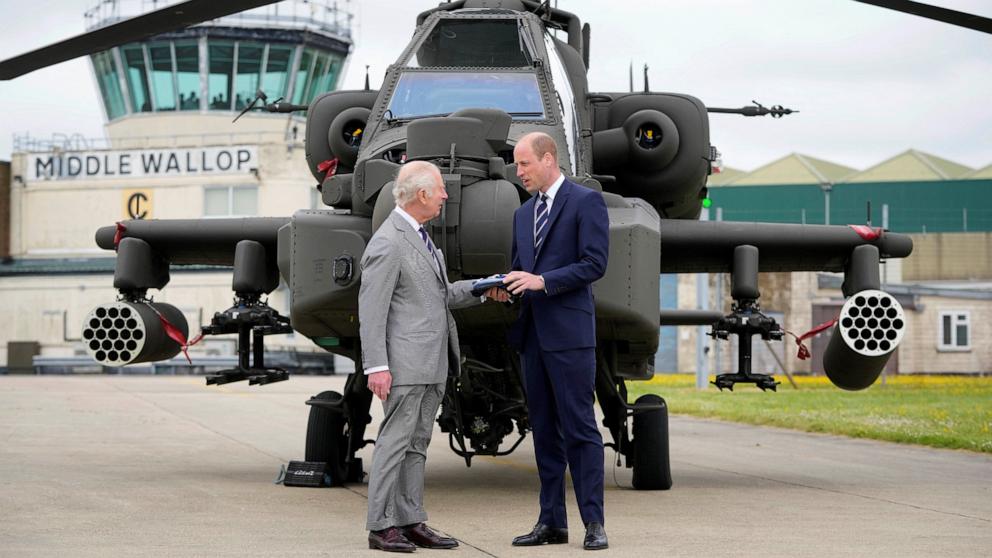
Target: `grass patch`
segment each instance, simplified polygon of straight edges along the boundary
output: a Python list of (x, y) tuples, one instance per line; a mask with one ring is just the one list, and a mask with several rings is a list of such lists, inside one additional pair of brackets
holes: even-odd
[(716, 418), (738, 422), (888, 441), (992, 453), (992, 378), (949, 376), (898, 376), (888, 378), (884, 386), (880, 380), (864, 391), (850, 392), (835, 388), (826, 377), (795, 377), (800, 389), (793, 389), (785, 380), (777, 392), (762, 392), (753, 386), (739, 384), (734, 392), (719, 392), (713, 385), (702, 391), (696, 390), (694, 376), (685, 374), (673, 375), (657, 375), (649, 382), (628, 382), (629, 401), (633, 401), (642, 394), (655, 393), (665, 398), (671, 413)]

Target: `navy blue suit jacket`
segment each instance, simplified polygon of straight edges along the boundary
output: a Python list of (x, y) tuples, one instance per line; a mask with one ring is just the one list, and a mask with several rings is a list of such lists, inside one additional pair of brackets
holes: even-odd
[(606, 274), (609, 246), (609, 218), (605, 203), (600, 193), (565, 179), (551, 206), (547, 233), (539, 252), (534, 251), (534, 223), (536, 196), (525, 202), (514, 214), (514, 231), (512, 255), (512, 269), (544, 276), (545, 291), (527, 291), (523, 297), (520, 316), (509, 332), (509, 340), (518, 350), (523, 347), (523, 335), (537, 336), (542, 350), (553, 351), (596, 347), (595, 310), (591, 284)]

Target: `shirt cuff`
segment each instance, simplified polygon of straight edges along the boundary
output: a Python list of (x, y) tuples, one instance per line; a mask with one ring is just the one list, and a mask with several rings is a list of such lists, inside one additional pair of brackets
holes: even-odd
[(364, 374), (367, 375), (375, 373), (389, 370), (389, 366), (388, 365), (384, 366), (378, 366), (365, 369)]

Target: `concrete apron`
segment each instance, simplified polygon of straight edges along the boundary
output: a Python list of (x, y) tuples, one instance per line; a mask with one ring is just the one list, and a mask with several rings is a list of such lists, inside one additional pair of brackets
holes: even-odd
[[(344, 377), (300, 377), (268, 386), (205, 386), (203, 377), (63, 376), (0, 376), (0, 556), (382, 556), (367, 548), (365, 526), (366, 484), (330, 489), (287, 488), (272, 483), (282, 463), (303, 459), (309, 395), (343, 386)], [(602, 554), (638, 556), (987, 556), (992, 552), (992, 456), (958, 451), (945, 451), (674, 416), (670, 424), (674, 489), (662, 493), (630, 490), (631, 474), (607, 448), (606, 512), (610, 549)], [(511, 548), (509, 540), (530, 530), (537, 516), (538, 483), (530, 438), (508, 457), (474, 459), (471, 468), (449, 450), (447, 437), (436, 430), (427, 465), (426, 500), (431, 526), (462, 541), (455, 551), (417, 551), (462, 556), (570, 556), (581, 552), (582, 528), (571, 491), (568, 495), (571, 529), (570, 544), (536, 548)], [(382, 409), (375, 401), (369, 437), (373, 437)], [(359, 453), (369, 464), (372, 446)]]

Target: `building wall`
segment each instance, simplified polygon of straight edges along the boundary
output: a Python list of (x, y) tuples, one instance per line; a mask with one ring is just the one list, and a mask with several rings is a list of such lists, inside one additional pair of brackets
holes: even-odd
[(992, 279), (992, 232), (912, 234), (913, 243), (913, 254), (903, 262), (903, 280), (908, 281), (960, 280)]
[[(930, 296), (920, 296), (918, 303), (920, 310), (906, 312), (909, 316), (908, 332), (900, 348), (900, 373), (951, 373), (992, 374), (992, 345), (988, 341), (992, 336), (992, 300), (979, 300)], [(941, 312), (967, 312), (970, 316), (970, 347), (966, 350), (949, 350), (940, 348)]]
[[(135, 190), (148, 194), (152, 219), (201, 219), (204, 214), (205, 189), (217, 186), (248, 186), (257, 188), (257, 216), (291, 216), (296, 210), (312, 208), (316, 180), (309, 172), (301, 142), (283, 139), (281, 130), (268, 142), (248, 144), (257, 153), (257, 165), (238, 173), (177, 176), (106, 177), (63, 180), (28, 179), (28, 153), (14, 153), (11, 164), (11, 172), (25, 178), (13, 186), (11, 201), (11, 253), (17, 258), (113, 257), (112, 252), (98, 249), (93, 238), (97, 229), (129, 218), (126, 201)], [(56, 275), (0, 277), (0, 302), (6, 322), (0, 329), (0, 365), (5, 365), (8, 341), (40, 341), (42, 356), (69, 356), (85, 354), (80, 337), (83, 318), (96, 304), (114, 301), (117, 295), (111, 274)], [(173, 267), (169, 285), (161, 291), (149, 291), (154, 300), (174, 304), (186, 314), (192, 336), (217, 312), (232, 306), (231, 272), (192, 272)], [(113, 125), (117, 133), (155, 133), (175, 127), (176, 117), (152, 116), (121, 120)], [(268, 350), (294, 350), (322, 352), (305, 337), (295, 334), (268, 337), (265, 344)], [(192, 350), (191, 354), (235, 354), (235, 336), (223, 336), (207, 339)], [(246, 126), (251, 134), (295, 122), (282, 118), (247, 119)], [(289, 309), (288, 291), (283, 285), (269, 296), (269, 304), (287, 316)], [(240, 146), (247, 136), (211, 137), (216, 146)], [(167, 137), (130, 148), (169, 148)], [(210, 120), (220, 128), (220, 120), (202, 115), (189, 117), (191, 122)], [(231, 127), (228, 119), (224, 118), (224, 129)], [(134, 125), (140, 120), (148, 126)], [(122, 131), (125, 124), (134, 128)]]
[[(186, 219), (204, 217), (205, 188), (214, 186), (257, 187), (257, 216), (288, 216), (298, 209), (310, 208), (312, 193), (317, 182), (309, 172), (303, 149), (291, 143), (277, 142), (250, 146), (257, 149), (257, 166), (235, 174), (203, 174), (191, 176), (147, 176), (131, 178), (124, 177), (63, 180), (29, 180), (14, 185), (12, 192), (11, 252), (18, 257), (67, 255), (71, 254), (110, 255), (96, 247), (93, 236), (97, 229), (131, 217), (127, 213), (127, 198), (137, 190), (150, 197), (153, 219)], [(12, 161), (12, 173), (27, 177), (30, 154), (16, 153)]]

